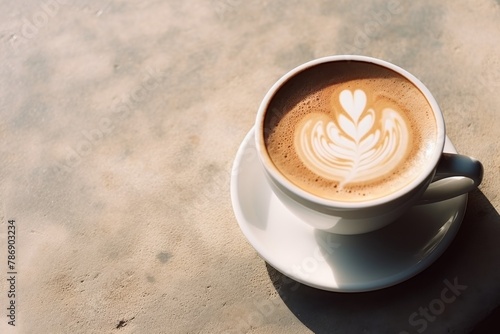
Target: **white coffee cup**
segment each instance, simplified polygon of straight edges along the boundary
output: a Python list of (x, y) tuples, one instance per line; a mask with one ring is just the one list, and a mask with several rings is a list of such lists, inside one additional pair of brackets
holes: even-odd
[[(265, 96), (259, 108), (256, 120), (255, 131), (256, 149), (267, 179), (273, 191), (283, 204), (287, 206), (290, 211), (315, 228), (338, 234), (359, 234), (379, 229), (393, 222), (413, 205), (429, 203), (449, 199), (466, 193), (477, 187), (482, 181), (483, 169), (482, 164), (473, 158), (457, 154), (442, 153), (446, 139), (445, 126), (442, 113), (436, 101), (428, 89), (413, 75), (401, 68), (388, 62), (370, 57), (353, 55), (325, 57), (308, 62), (293, 69), (287, 73), (274, 84)], [(283, 86), (299, 74), (323, 64), (345, 61), (347, 60), (374, 64), (381, 66), (399, 74), (419, 89), (427, 100), (435, 116), (437, 132), (435, 147), (437, 147), (419, 173), (418, 177), (402, 188), (381, 197), (364, 201), (340, 201), (324, 198), (307, 191), (293, 183), (275, 166), (267, 151), (264, 134), (265, 130), (264, 120), (272, 100)]]

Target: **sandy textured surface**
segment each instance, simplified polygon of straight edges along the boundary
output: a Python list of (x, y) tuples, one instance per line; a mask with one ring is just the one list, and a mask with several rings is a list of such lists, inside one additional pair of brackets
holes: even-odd
[[(498, 138), (500, 126), (500, 0), (459, 1), (356, 1), (253, 1), (231, 0), (196, 1), (0, 1), (0, 333), (418, 333), (468, 333), (500, 305), (500, 147)], [(448, 134), (459, 151), (482, 160), (486, 174), (480, 189), (471, 193), (465, 220), (454, 243), (433, 266), (409, 281), (381, 291), (353, 295), (325, 292), (294, 284), (266, 265), (242, 235), (232, 211), (229, 190), (230, 168), (240, 142), (252, 126), (259, 103), (270, 86), (290, 68), (317, 57), (350, 52), (383, 58), (407, 69), (422, 80), (434, 94), (445, 114)], [(409, 323), (409, 316), (439, 297), (446, 279), (468, 286), (458, 298), (423, 326)], [(8, 324), (9, 291), (7, 251), (8, 220), (16, 220), (15, 328)]]

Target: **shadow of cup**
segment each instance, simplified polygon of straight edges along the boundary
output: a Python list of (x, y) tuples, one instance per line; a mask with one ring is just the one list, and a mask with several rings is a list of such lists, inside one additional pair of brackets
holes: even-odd
[(456, 238), (440, 258), (424, 271), (408, 280), (391, 287), (375, 291), (359, 293), (342, 293), (319, 290), (296, 282), (267, 265), (268, 273), (280, 297), (293, 314), (307, 327), (315, 333), (361, 333), (365, 331), (372, 333), (420, 333), (430, 327), (433, 333), (451, 331), (468, 332), (496, 307), (500, 302), (500, 259), (500, 215), (481, 191), (475, 190), (470, 193), (466, 214)]

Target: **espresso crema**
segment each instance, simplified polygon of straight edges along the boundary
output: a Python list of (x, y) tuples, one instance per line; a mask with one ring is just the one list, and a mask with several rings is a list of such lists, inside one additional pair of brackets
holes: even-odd
[(271, 102), (265, 120), (265, 140), (268, 153), (274, 164), (290, 181), (308, 192), (324, 198), (342, 201), (365, 201), (385, 196), (404, 187), (418, 176), (435, 149), (437, 127), (433, 112), (427, 100), (417, 87), (399, 74), (378, 65), (353, 61), (330, 63), (323, 70), (300, 73), (284, 86)]

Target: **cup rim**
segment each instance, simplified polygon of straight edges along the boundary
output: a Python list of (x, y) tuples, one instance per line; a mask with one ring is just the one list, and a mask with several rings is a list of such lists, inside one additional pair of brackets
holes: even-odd
[[(317, 204), (333, 208), (348, 209), (357, 209), (376, 206), (393, 201), (407, 194), (416, 188), (428, 179), (430, 175), (434, 173), (444, 148), (446, 135), (444, 119), (440, 108), (435, 99), (427, 87), (416, 77), (402, 68), (387, 61), (372, 57), (360, 55), (332, 55), (311, 60), (292, 69), (285, 74), (277, 81), (273, 85), (266, 94), (259, 107), (256, 118), (255, 127), (255, 141), (258, 154), (262, 164), (271, 177), (288, 190), (301, 198)], [(275, 95), (283, 85), (296, 75), (306, 70), (321, 64), (339, 61), (356, 61), (375, 64), (389, 69), (403, 76), (419, 89), (427, 100), (433, 112), (436, 122), (437, 129), (436, 140), (436, 147), (432, 155), (420, 174), (407, 185), (387, 195), (373, 199), (353, 202), (333, 200), (318, 196), (304, 190), (296, 185), (283, 175), (274, 164), (267, 151), (264, 139), (264, 123), (265, 117), (269, 104)]]

